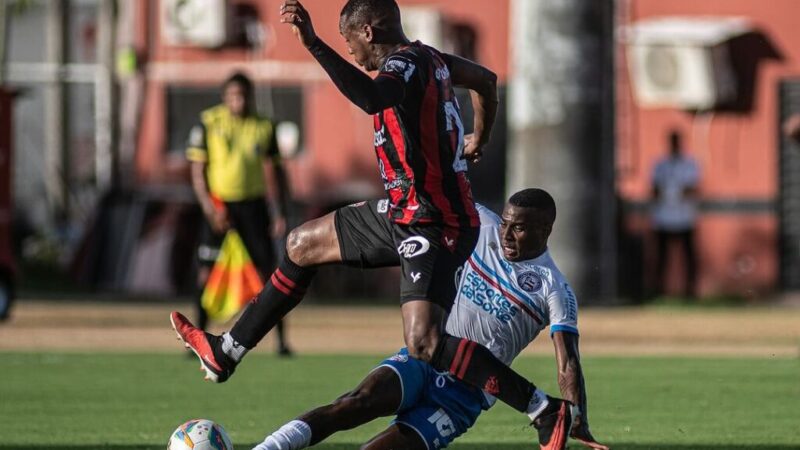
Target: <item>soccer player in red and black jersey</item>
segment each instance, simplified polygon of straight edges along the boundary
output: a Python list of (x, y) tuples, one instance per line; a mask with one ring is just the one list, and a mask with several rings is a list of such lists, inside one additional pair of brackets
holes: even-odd
[[(300, 302), (319, 265), (335, 263), (366, 267), (401, 266), (402, 277), (400, 290), (405, 340), (409, 355), (476, 387), (482, 388), (533, 419), (542, 412), (544, 402), (535, 393), (536, 387), (493, 356), (484, 346), (445, 334), (443, 327), (456, 295), (455, 274), (472, 252), (479, 234), (479, 219), (466, 175), (467, 161), (478, 162), (490, 135), (497, 109), (496, 74), (472, 61), (444, 53), (418, 42), (409, 42), (402, 29), (399, 7), (394, 0), (349, 0), (341, 11), (339, 29), (355, 62), (368, 71), (379, 71), (374, 79), (346, 61), (316, 36), (308, 11), (296, 0), (286, 0), (281, 8), (282, 22), (290, 24), (299, 41), (307, 48), (346, 97), (374, 118), (374, 145), (388, 198), (349, 206), (301, 225), (288, 234), (284, 259), (258, 297), (254, 299), (230, 331), (217, 337), (196, 328), (178, 312), (171, 313), (171, 321), (180, 338), (198, 355), (208, 378), (219, 383), (226, 380), (247, 351), (255, 346), (276, 323)], [(548, 420), (537, 420), (541, 448), (564, 448), (574, 413), (569, 402), (559, 400), (548, 405)], [(469, 88), (474, 111), (473, 133), (465, 137), (453, 86)]]

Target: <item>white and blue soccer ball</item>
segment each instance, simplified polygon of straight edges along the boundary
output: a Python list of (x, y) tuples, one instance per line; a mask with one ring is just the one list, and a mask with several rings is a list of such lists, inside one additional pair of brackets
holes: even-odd
[(167, 450), (233, 450), (233, 446), (230, 439), (224, 429), (219, 424), (207, 419), (194, 419), (181, 424), (171, 435), (167, 446)]

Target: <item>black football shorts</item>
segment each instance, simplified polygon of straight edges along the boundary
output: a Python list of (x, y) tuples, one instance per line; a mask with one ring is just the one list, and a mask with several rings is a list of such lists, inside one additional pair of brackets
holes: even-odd
[(388, 216), (388, 199), (361, 202), (338, 209), (335, 214), (335, 224), (343, 263), (355, 267), (370, 268), (400, 266), (402, 275), (400, 290), (401, 303), (413, 300), (427, 300), (440, 305), (449, 312), (456, 294), (456, 272), (466, 261), (472, 252), (478, 239), (479, 228), (455, 228), (434, 224), (403, 225), (392, 222)]

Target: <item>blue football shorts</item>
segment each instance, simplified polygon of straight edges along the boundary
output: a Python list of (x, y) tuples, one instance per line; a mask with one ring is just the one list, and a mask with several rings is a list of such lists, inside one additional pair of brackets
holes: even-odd
[(409, 357), (407, 349), (403, 348), (396, 354), (384, 360), (378, 367), (388, 367), (396, 372), (401, 382), (402, 394), (401, 404), (392, 423), (397, 423), (405, 425), (416, 431), (426, 444), (429, 450), (444, 448), (473, 425), (481, 412), (489, 406), (482, 391), (457, 380), (446, 372), (438, 372), (428, 364)]

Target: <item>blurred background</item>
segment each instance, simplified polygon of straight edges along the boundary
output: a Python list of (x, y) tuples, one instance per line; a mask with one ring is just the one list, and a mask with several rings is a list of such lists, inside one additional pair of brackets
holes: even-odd
[[(407, 34), (439, 49), (478, 61), (499, 75), (500, 113), (486, 158), (469, 168), (476, 200), (499, 211), (507, 195), (530, 185), (552, 192), (560, 211), (550, 246), (584, 305), (646, 302), (664, 296), (697, 297), (698, 303), (723, 299), (754, 304), (790, 298), (800, 287), (800, 122), (800, 38), (796, 0), (459, 0), (399, 0)], [(195, 287), (197, 266), (195, 251), (203, 217), (189, 183), (189, 165), (184, 153), (189, 132), (202, 110), (220, 102), (220, 84), (234, 71), (243, 71), (255, 80), (258, 110), (278, 123), (278, 141), (292, 192), (290, 227), (350, 202), (383, 196), (372, 147), (371, 118), (348, 102), (279, 19), (279, 0), (0, 0), (0, 299), (52, 296), (165, 299), (190, 298)], [(680, 134), (682, 147), (700, 169), (695, 196), (698, 208), (693, 238), (697, 264), (690, 275), (676, 245), (660, 248), (652, 222), (654, 165), (669, 151), (672, 132)], [(314, 284), (310, 302), (325, 298), (397, 302), (397, 272), (389, 268), (378, 273), (326, 268)], [(306, 0), (319, 35), (342, 55), (347, 51), (337, 29), (342, 1)], [(459, 92), (465, 125), (472, 126), (468, 92)], [(664, 283), (659, 277), (659, 262), (666, 265)], [(659, 259), (664, 250), (676, 257)], [(693, 291), (684, 288), (695, 278)]]

